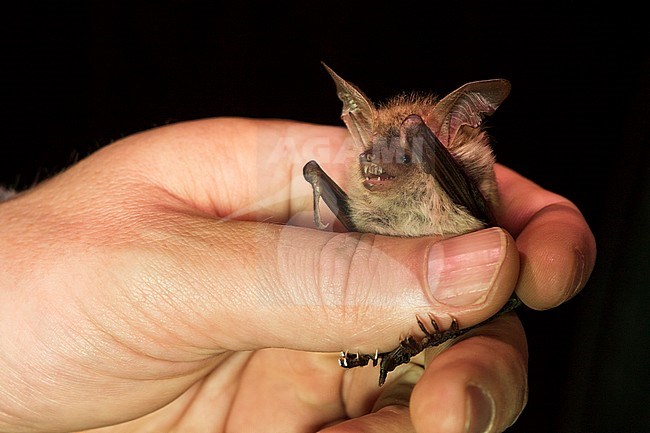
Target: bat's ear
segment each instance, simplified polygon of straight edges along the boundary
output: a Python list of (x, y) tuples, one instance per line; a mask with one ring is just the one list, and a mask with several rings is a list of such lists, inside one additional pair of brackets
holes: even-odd
[(480, 125), (484, 117), (491, 115), (506, 98), (510, 92), (511, 86), (507, 80), (501, 79), (495, 79), (467, 83), (449, 94), (437, 103), (430, 114), (423, 120), (432, 130), (437, 132), (437, 137), (446, 145), (450, 145), (460, 128), (465, 125), (475, 128)]
[(357, 87), (343, 79), (324, 63), (322, 63), (335, 82), (338, 96), (343, 103), (342, 118), (350, 132), (358, 148), (362, 150), (368, 148), (373, 126), (373, 120), (376, 116), (374, 107), (371, 101)]

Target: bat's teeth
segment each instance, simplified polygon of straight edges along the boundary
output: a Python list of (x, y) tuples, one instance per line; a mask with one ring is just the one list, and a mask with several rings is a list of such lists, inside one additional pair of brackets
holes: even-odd
[(372, 176), (373, 177), (381, 176), (384, 172), (382, 168), (380, 166), (372, 164), (368, 164), (370, 165), (364, 165), (362, 169), (363, 175), (369, 178)]

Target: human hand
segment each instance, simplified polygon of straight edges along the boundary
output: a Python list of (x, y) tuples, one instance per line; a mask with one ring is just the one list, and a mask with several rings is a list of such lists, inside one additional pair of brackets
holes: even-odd
[(582, 216), (569, 201), (543, 190), (504, 167), (496, 167), (503, 202), (497, 219), (518, 240), (495, 228), (444, 241), (435, 238), (401, 239), (364, 234), (323, 232), (312, 229), (310, 186), (302, 179), (302, 164), (316, 158), (335, 179), (341, 179), (344, 165), (339, 157), (346, 134), (345, 129), (278, 121), (216, 119), (174, 125), (131, 136), (99, 151), (63, 173), (0, 206), (0, 393), (0, 431), (66, 431), (120, 424), (97, 431), (206, 431), (410, 431), (426, 432), (476, 431), (490, 423), (490, 431), (502, 430), (516, 419), (526, 400), (526, 339), (516, 315), (503, 316), (443, 351), (430, 351), (426, 371), (413, 362), (394, 371), (383, 388), (377, 388), (377, 368), (340, 369), (335, 352), (345, 349), (367, 353), (391, 350), (404, 335), (419, 333), (414, 317), (432, 313), (444, 326), (453, 315), (464, 328), (483, 321), (498, 310), (516, 286), (520, 298), (532, 308), (550, 308), (570, 298), (583, 286), (594, 264), (594, 240)]

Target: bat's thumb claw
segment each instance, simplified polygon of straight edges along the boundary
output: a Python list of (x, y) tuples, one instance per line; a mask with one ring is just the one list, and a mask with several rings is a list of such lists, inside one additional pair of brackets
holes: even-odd
[(325, 224), (319, 221), (316, 221), (316, 225), (318, 228), (318, 229), (322, 230), (326, 229), (329, 225), (329, 223), (327, 223)]

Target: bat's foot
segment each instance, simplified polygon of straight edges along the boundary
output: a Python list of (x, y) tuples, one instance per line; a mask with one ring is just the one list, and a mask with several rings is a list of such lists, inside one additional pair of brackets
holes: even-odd
[(433, 328), (432, 332), (428, 330), (419, 318), (417, 319), (418, 325), (425, 335), (425, 336), (420, 343), (425, 348), (437, 346), (451, 339), (453, 339), (465, 333), (467, 330), (461, 330), (456, 319), (452, 317), (452, 321), (449, 330), (441, 331), (437, 323), (432, 315), (428, 315)]
[(373, 366), (376, 366), (378, 362), (379, 354), (377, 350), (374, 355), (354, 353), (355, 354), (351, 354), (347, 352), (341, 352), (339, 359), (339, 366), (346, 368), (353, 368), (368, 365), (372, 360)]
[(414, 337), (409, 337), (400, 342), (399, 346), (390, 352), (370, 354), (365, 354), (342, 352), (339, 358), (339, 366), (346, 368), (352, 368), (365, 366), (372, 362), (373, 366), (380, 365), (380, 369), (379, 386), (383, 385), (389, 372), (393, 370), (400, 365), (408, 363), (412, 357), (418, 354), (428, 347), (433, 347), (458, 336), (465, 332), (459, 328), (458, 322), (452, 318), (452, 324), (448, 330), (441, 331), (435, 319), (430, 314), (429, 318), (434, 331), (429, 331), (420, 319), (417, 320), (419, 326), (426, 336), (421, 340), (417, 341)]
[(392, 351), (380, 354), (381, 359), (380, 368), (379, 386), (381, 386), (385, 383), (388, 373), (400, 365), (408, 363), (412, 357), (421, 352), (424, 348), (421, 343), (417, 341), (412, 337), (409, 337), (402, 341), (401, 341), (399, 346)]
[(432, 315), (428, 315), (434, 331), (428, 330), (419, 317), (417, 320), (418, 325), (425, 335), (423, 339), (419, 341), (415, 340), (413, 337), (409, 337), (402, 341), (398, 347), (392, 351), (380, 354), (381, 359), (380, 368), (379, 386), (383, 385), (389, 372), (393, 370), (400, 365), (408, 363), (412, 357), (418, 354), (427, 348), (437, 346), (447, 341), (455, 338), (467, 332), (460, 328), (456, 319), (452, 317), (452, 322), (449, 329), (442, 331), (435, 320)]
[(410, 337), (401, 341), (398, 347), (391, 351), (372, 355), (362, 354), (350, 354), (346, 352), (342, 352), (338, 362), (342, 367), (351, 368), (368, 365), (372, 360), (373, 366), (380, 365), (379, 386), (383, 385), (389, 372), (393, 371), (398, 366), (409, 362), (411, 358), (428, 348), (437, 346), (462, 335), (485, 324), (497, 317), (514, 310), (522, 304), (519, 299), (514, 293), (507, 303), (492, 317), (476, 325), (461, 329), (456, 319), (452, 317), (451, 326), (446, 330), (442, 331), (433, 316), (429, 313), (429, 321), (433, 330), (428, 329), (418, 316), (417, 323), (425, 336), (420, 340)]

